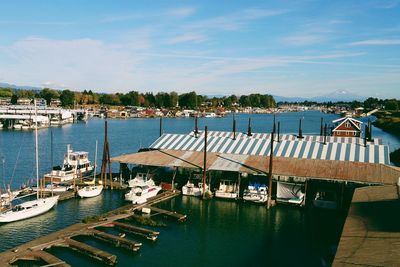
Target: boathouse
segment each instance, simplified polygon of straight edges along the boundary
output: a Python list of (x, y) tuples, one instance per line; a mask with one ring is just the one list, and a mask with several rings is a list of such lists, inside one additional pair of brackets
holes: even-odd
[[(389, 149), (380, 139), (376, 138), (371, 142), (365, 143), (364, 139), (356, 137), (338, 137), (304, 136), (300, 139), (295, 135), (275, 135), (274, 148), (273, 176), (274, 180), (304, 182), (310, 179), (361, 183), (366, 184), (395, 184), (400, 176), (400, 171), (389, 165)], [(206, 171), (223, 171), (236, 172), (240, 174), (264, 175), (268, 174), (269, 156), (271, 148), (271, 134), (254, 133), (250, 136), (244, 133), (237, 133), (217, 131), (210, 131), (207, 140), (207, 154)], [(192, 132), (188, 134), (163, 134), (152, 144), (147, 151), (113, 157), (111, 161), (124, 164), (195, 169), (201, 170), (204, 162), (203, 153), (205, 139), (204, 132), (200, 132), (196, 137)]]
[(332, 134), (333, 136), (344, 137), (360, 137), (361, 135), (361, 128), (362, 122), (353, 118), (349, 117), (345, 117), (333, 121), (333, 123), (337, 126), (332, 130)]

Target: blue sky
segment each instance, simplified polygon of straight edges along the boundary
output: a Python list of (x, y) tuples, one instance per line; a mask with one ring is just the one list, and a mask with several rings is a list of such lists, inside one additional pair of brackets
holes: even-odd
[(137, 1), (10, 1), (0, 0), (0, 81), (22, 85), (42, 86), (80, 90), (89, 89), (99, 92), (126, 92), (132, 90), (160, 92), (174, 90), (180, 93), (195, 90), (199, 93), (213, 95), (264, 93), (286, 96), (318, 96), (337, 90), (345, 90), (356, 94), (383, 98), (400, 97), (400, 1), (392, 0), (360, 1)]

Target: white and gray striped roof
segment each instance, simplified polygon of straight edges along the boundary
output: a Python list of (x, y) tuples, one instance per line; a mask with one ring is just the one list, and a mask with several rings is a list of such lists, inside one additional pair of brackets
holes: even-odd
[[(389, 150), (388, 146), (382, 144), (382, 140), (376, 139), (365, 146), (363, 138), (341, 137), (327, 137), (326, 144), (323, 143), (324, 136), (305, 136), (302, 140), (293, 135), (282, 134), (280, 137), (280, 142), (274, 142), (274, 156), (281, 157), (287, 157), (328, 160), (352, 161), (357, 162), (389, 164)], [(252, 155), (267, 156), (270, 154), (271, 142), (271, 134), (255, 133), (250, 137), (243, 133), (236, 133), (236, 139), (233, 140), (233, 132), (209, 131), (207, 143), (207, 151), (210, 152), (243, 155)], [(164, 134), (155, 141), (150, 147), (156, 149), (182, 150), (185, 151), (202, 151), (204, 148), (204, 133), (200, 132), (197, 138), (192, 133), (188, 134)]]

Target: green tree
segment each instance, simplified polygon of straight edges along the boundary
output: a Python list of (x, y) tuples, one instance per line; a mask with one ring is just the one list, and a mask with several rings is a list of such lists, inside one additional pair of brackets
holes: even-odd
[(75, 96), (74, 92), (71, 91), (67, 89), (61, 92), (60, 97), (61, 105), (64, 107), (70, 106), (68, 107), (70, 107), (74, 105)]
[(13, 90), (10, 88), (0, 88), (0, 97), (12, 97), (13, 95)]

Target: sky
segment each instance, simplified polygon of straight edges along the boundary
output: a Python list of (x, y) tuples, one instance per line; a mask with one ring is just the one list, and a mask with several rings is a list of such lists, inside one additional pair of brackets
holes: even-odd
[(0, 0), (0, 81), (14, 84), (78, 90), (92, 90), (98, 92), (126, 92), (134, 90), (145, 92), (175, 91), (181, 93), (193, 90), (201, 94), (214, 95), (247, 94), (254, 93), (308, 97), (319, 96), (341, 89), (357, 95), (384, 98), (400, 98), (400, 0), (287, 1), (226, 1), (222, 0), (186, 1), (75, 1), (71, 0), (65, 1), (12, 1)]

